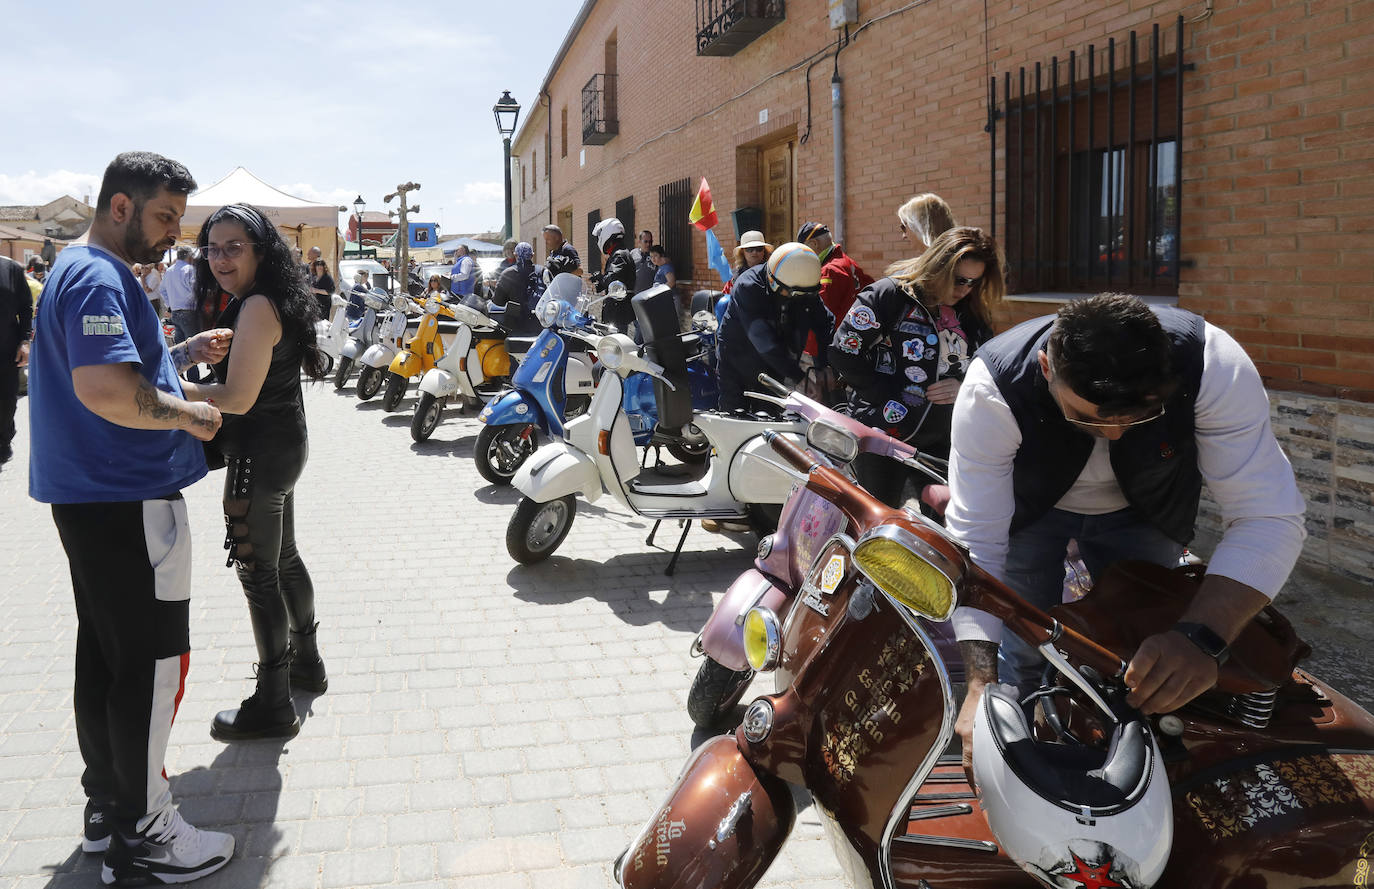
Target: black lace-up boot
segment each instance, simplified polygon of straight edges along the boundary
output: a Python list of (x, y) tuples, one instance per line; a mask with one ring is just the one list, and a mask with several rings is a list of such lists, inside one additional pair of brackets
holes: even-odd
[(307, 628), (300, 631), (291, 631), (291, 653), (290, 684), (294, 690), (322, 693), (328, 690), (328, 681), (326, 672), (318, 651), (316, 634), (318, 623), (314, 623)]
[(256, 689), (253, 695), (243, 701), (240, 708), (222, 711), (216, 715), (212, 723), (211, 734), (216, 740), (231, 741), (266, 739), (290, 739), (299, 732), (300, 726), (292, 701), (289, 682), (290, 660), (284, 659), (273, 665), (256, 664)]

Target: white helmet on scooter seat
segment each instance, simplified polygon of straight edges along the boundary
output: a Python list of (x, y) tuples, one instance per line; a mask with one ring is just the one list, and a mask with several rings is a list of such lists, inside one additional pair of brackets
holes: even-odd
[(1002, 849), (1023, 869), (1049, 886), (1077, 889), (1084, 885), (1117, 885), (1134, 889), (1148, 889), (1161, 877), (1170, 856), (1173, 824), (1172, 801), (1161, 755), (1144, 718), (1115, 725), (1105, 750), (1069, 742), (1061, 743), (1036, 740), (1025, 712), (1013, 694), (991, 685), (987, 687), (976, 711), (973, 746), (973, 769), (987, 821)]
[(818, 293), (820, 288), (821, 264), (819, 258), (811, 248), (796, 242), (789, 242), (781, 245), (773, 251), (766, 263), (766, 272), (770, 289), (783, 293), (790, 297)]
[(599, 250), (604, 254), (608, 243), (612, 238), (618, 235), (623, 237), (625, 229), (622, 223), (615, 216), (599, 221), (591, 232), (597, 242)]

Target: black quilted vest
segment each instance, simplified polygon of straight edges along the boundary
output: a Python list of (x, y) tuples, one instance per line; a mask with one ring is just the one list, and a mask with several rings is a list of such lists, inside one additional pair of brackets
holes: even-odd
[[(1202, 484), (1198, 464), (1193, 414), (1202, 376), (1205, 323), (1201, 317), (1179, 309), (1158, 307), (1153, 308), (1172, 343), (1172, 363), (1181, 384), (1165, 404), (1166, 414), (1157, 421), (1128, 429), (1120, 439), (1109, 443), (1111, 463), (1124, 496), (1131, 505), (1164, 534), (1183, 545), (1192, 539)], [(1084, 469), (1096, 440), (1068, 422), (1052, 397), (1038, 362), (1038, 352), (1045, 348), (1054, 319), (1053, 315), (1026, 321), (985, 343), (977, 353), (989, 368), (1021, 431), (1022, 442), (1012, 464), (1015, 507), (1010, 530), (1014, 533), (1044, 515), (1061, 499)]]

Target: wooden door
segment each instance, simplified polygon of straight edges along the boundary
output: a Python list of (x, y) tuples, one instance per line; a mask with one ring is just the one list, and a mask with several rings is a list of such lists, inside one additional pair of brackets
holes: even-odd
[(794, 209), (793, 142), (787, 141), (762, 148), (760, 152), (760, 181), (763, 185), (764, 236), (767, 242), (776, 246), (792, 240), (795, 232)]

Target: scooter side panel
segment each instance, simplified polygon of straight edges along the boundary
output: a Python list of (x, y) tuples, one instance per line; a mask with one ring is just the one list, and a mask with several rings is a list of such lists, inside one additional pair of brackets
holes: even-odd
[[(735, 451), (729, 470), (729, 490), (734, 499), (742, 503), (780, 504), (786, 501), (793, 485), (793, 478), (777, 465), (779, 461), (771, 446), (759, 434)], [(781, 422), (772, 428), (800, 434), (791, 437), (794, 443), (804, 447), (804, 430), (793, 428), (796, 424)]]
[(777, 614), (785, 614), (791, 597), (788, 592), (775, 586), (770, 579), (752, 567), (739, 576), (731, 585), (702, 629), (702, 649), (714, 660), (732, 670), (741, 671), (750, 668), (744, 653), (743, 638), (743, 617), (754, 606), (765, 606)]
[(540, 447), (518, 469), (512, 479), (512, 486), (526, 496), (537, 502), (544, 503), (571, 494), (581, 494), (590, 502), (598, 498), (602, 492), (600, 477), (595, 464), (590, 457), (565, 442), (554, 441)]
[(787, 785), (776, 777), (755, 771), (739, 750), (732, 736), (718, 736), (697, 748), (664, 804), (657, 810), (618, 863), (613, 876), (624, 889), (747, 889), (757, 884), (772, 863), (795, 822), (795, 808)]
[(542, 410), (535, 400), (520, 390), (508, 390), (487, 404), (479, 414), (479, 419), (489, 426), (535, 423), (547, 436), (550, 432)]

